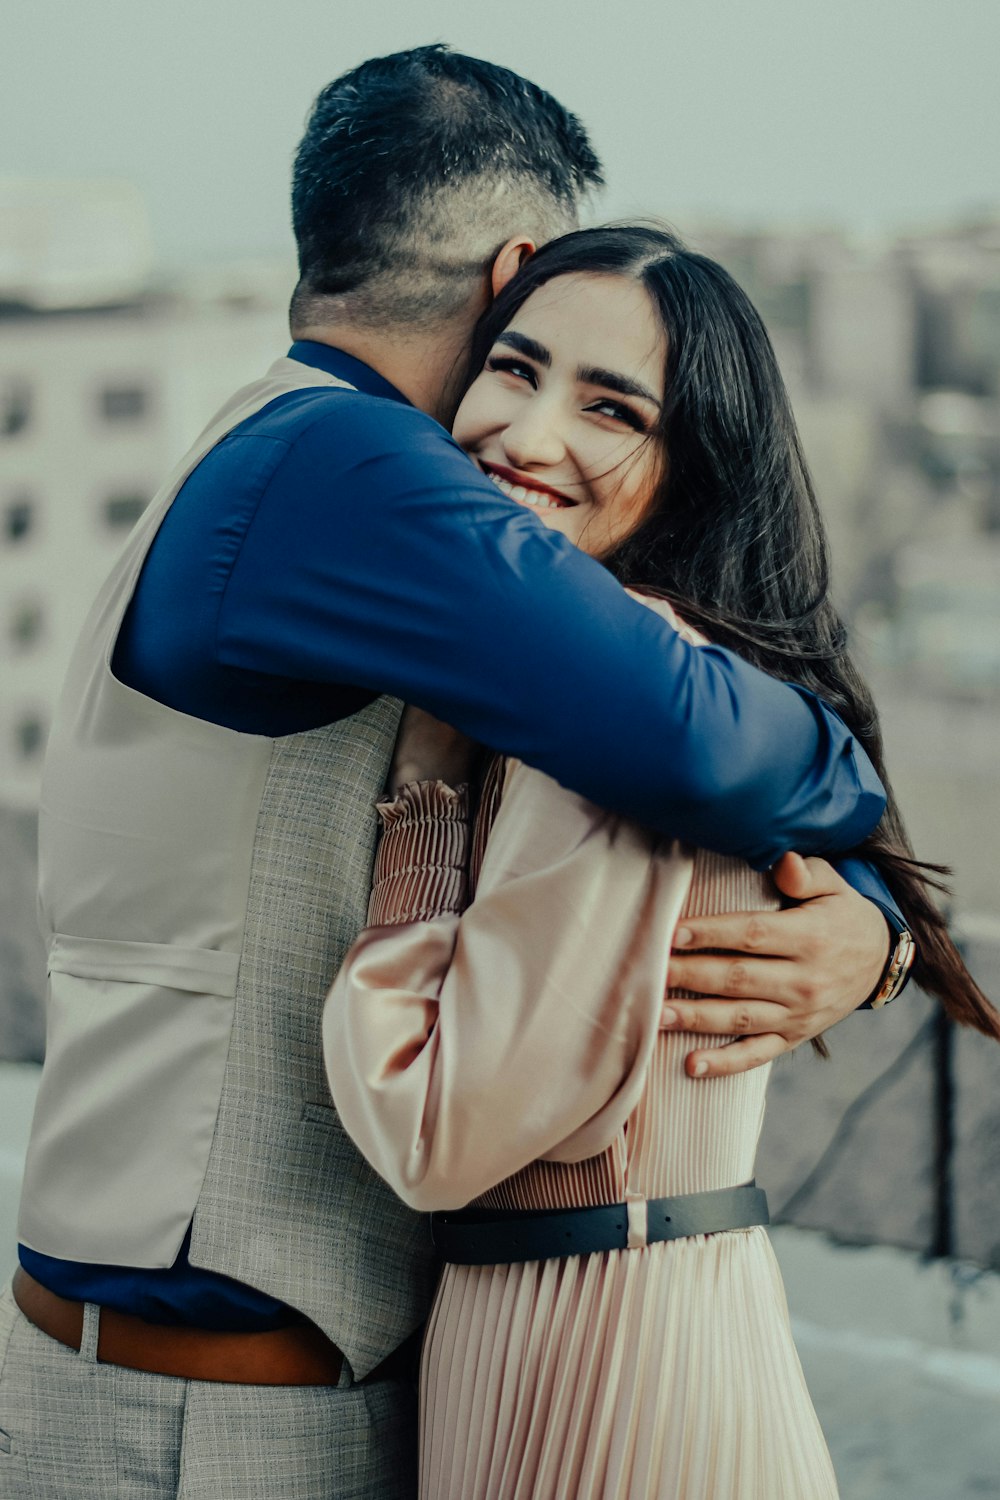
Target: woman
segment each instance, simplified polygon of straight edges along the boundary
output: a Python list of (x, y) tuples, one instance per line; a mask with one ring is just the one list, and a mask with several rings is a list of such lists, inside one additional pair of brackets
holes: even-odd
[[(412, 1206), (434, 1210), (446, 1264), (429, 1324), (422, 1363), (422, 1495), (430, 1497), (668, 1497), (672, 1500), (825, 1500), (837, 1487), (792, 1343), (781, 1283), (749, 1181), (763, 1113), (766, 1069), (699, 1084), (683, 1074), (689, 1038), (660, 1024), (671, 937), (682, 914), (778, 905), (768, 879), (733, 860), (666, 845), (519, 764), (492, 763), (471, 833), (460, 743), (413, 715), (398, 748), (398, 798), (387, 806), (368, 923), (332, 989), (325, 1016), (325, 1056), (334, 1098), (348, 1131), (375, 1167)], [(597, 557), (659, 610), (683, 617), (776, 674), (819, 691), (857, 731), (882, 775), (874, 709), (844, 650), (844, 634), (828, 600), (823, 531), (771, 347), (751, 305), (723, 270), (654, 228), (619, 228), (575, 233), (542, 249), (495, 303), (475, 352), (476, 376), (458, 413), (454, 435), (504, 492)], [(884, 868), (917, 936), (923, 987), (939, 994), (954, 1018), (1000, 1037), (1000, 1024), (951, 947), (892, 805), (866, 852)], [(511, 642), (511, 650), (572, 650), (572, 641)]]

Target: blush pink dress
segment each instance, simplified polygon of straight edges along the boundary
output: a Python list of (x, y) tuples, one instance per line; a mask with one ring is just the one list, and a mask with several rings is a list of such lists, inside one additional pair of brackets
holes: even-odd
[[(692, 1038), (659, 1029), (672, 935), (681, 914), (776, 907), (770, 881), (739, 862), (663, 842), (516, 762), (487, 786), (474, 832), (463, 795), (438, 785), (412, 786), (386, 808), (369, 919), (330, 993), (324, 1016), (324, 1048), (333, 1095), (344, 1124), (366, 1157), (408, 1204), (427, 1211), (468, 1205), (522, 1208), (601, 1204), (713, 1189), (750, 1180), (763, 1117), (767, 1068), (723, 1079), (691, 1081), (682, 1069)], [(444, 1266), (421, 1358), (421, 1500), (837, 1500), (835, 1477), (792, 1340), (780, 1273), (762, 1227), (645, 1245), (639, 1215), (628, 1250), (488, 1267)]]

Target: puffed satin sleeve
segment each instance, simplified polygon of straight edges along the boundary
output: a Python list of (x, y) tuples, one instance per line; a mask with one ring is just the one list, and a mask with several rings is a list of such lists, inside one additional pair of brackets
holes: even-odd
[(469, 832), (465, 793), (425, 783), (407, 788), (385, 808), (368, 925), (351, 949), (326, 1001), (323, 1030), (325, 1062), (335, 1104), (347, 1130), (367, 1159), (405, 1202), (420, 1210), (458, 1208), (534, 1159), (579, 1160), (606, 1149), (639, 1100), (665, 993), (670, 942), (690, 880), (690, 860), (679, 848), (599, 809), (530, 767), (512, 763), (473, 901), (463, 911)]

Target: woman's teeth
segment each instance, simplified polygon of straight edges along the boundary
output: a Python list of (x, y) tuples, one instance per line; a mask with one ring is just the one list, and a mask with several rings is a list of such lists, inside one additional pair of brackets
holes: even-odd
[(516, 485), (490, 471), (489, 477), (501, 491), (518, 502), (540, 508), (564, 508), (569, 502), (561, 500), (549, 493), (526, 488), (520, 485)]

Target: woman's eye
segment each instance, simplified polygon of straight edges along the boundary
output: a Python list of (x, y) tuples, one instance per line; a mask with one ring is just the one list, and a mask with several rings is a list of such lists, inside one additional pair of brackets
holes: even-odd
[(590, 404), (587, 410), (602, 416), (610, 417), (627, 425), (639, 432), (647, 432), (647, 426), (639, 414), (629, 407), (621, 403), (608, 399), (604, 399)]
[(487, 360), (486, 367), (489, 371), (510, 374), (519, 379), (524, 380), (533, 386), (537, 384), (536, 372), (531, 365), (519, 359), (503, 356), (492, 356)]

